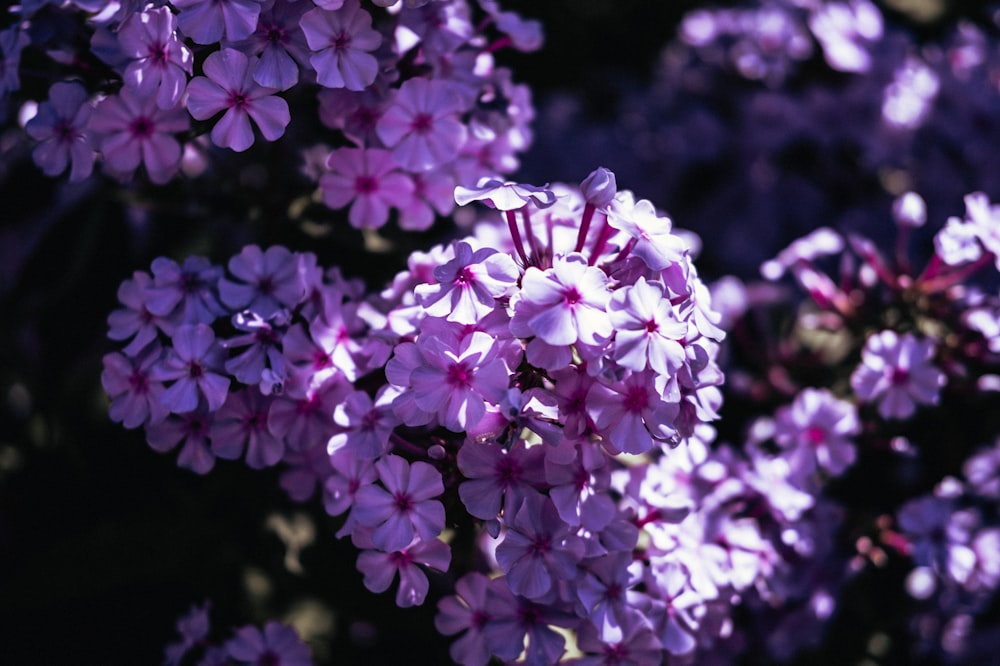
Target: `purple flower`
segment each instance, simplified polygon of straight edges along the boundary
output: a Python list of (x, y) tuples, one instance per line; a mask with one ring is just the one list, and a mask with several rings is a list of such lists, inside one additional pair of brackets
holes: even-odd
[(371, 15), (361, 8), (358, 0), (347, 0), (338, 11), (330, 11), (320, 8), (313, 9), (302, 17), (300, 24), (309, 47), (315, 54), (309, 59), (317, 74), (317, 80), (320, 85), (330, 88), (346, 88), (350, 90), (360, 91), (371, 85), (374, 81), (378, 72), (378, 61), (371, 53), (382, 44), (382, 35), (371, 28)]
[(273, 95), (275, 89), (262, 87), (253, 80), (251, 63), (246, 55), (234, 49), (226, 48), (208, 55), (202, 68), (207, 77), (195, 77), (188, 85), (188, 110), (195, 119), (205, 120), (225, 109), (225, 113), (212, 129), (211, 137), (214, 144), (241, 152), (249, 148), (255, 142), (250, 119), (255, 122), (265, 139), (273, 141), (281, 137), (290, 121), (289, 109), (284, 99)]
[(534, 600), (543, 599), (552, 589), (555, 581), (573, 581), (577, 575), (577, 562), (584, 553), (584, 544), (560, 518), (553, 504), (545, 497), (539, 494), (529, 494), (524, 499), (520, 508), (508, 523), (502, 542), (496, 547), (496, 560), (505, 574), (512, 592)]
[(87, 102), (88, 96), (83, 86), (75, 82), (57, 82), (49, 89), (49, 100), (39, 106), (37, 115), (26, 124), (25, 129), (29, 136), (40, 143), (32, 151), (33, 159), (47, 176), (58, 176), (70, 165), (69, 181), (82, 180), (91, 174), (94, 161), (94, 151), (87, 128), (92, 109)]
[(210, 433), (213, 453), (220, 458), (229, 459), (238, 459), (246, 449), (246, 464), (255, 470), (276, 465), (286, 450), (281, 439), (274, 436), (268, 429), (268, 414), (271, 401), (255, 387), (249, 387), (243, 390), (230, 394), (215, 416)]
[(856, 454), (852, 438), (860, 432), (857, 411), (852, 403), (838, 399), (826, 389), (807, 388), (797, 395), (792, 405), (778, 410), (775, 419), (775, 441), (784, 451), (784, 455), (789, 461), (794, 475), (800, 479), (807, 479), (819, 468), (832, 475), (840, 475), (855, 462)]
[(429, 589), (429, 580), (417, 564), (441, 571), (447, 571), (451, 557), (451, 552), (448, 545), (436, 538), (426, 541), (419, 541), (399, 550), (386, 553), (370, 550), (364, 550), (358, 555), (357, 568), (364, 576), (364, 584), (370, 591), (378, 593), (387, 590), (398, 571), (400, 581), (395, 601), (400, 608), (422, 605)]
[(146, 429), (147, 441), (151, 448), (161, 453), (169, 452), (183, 442), (178, 458), (177, 465), (199, 474), (206, 474), (214, 467), (215, 458), (210, 449), (208, 439), (211, 428), (212, 415), (202, 407), (194, 411), (181, 414), (172, 414), (161, 423), (149, 425)]
[(182, 32), (196, 43), (208, 45), (220, 41), (223, 37), (230, 42), (244, 39), (255, 31), (260, 13), (262, 0), (172, 0), (172, 4), (180, 11), (177, 20)]
[(392, 152), (393, 157), (404, 168), (411, 171), (428, 171), (451, 162), (458, 154), (466, 139), (466, 128), (457, 115), (463, 110), (461, 101), (449, 82), (416, 77), (405, 81), (399, 89), (392, 103), (377, 122), (376, 131), (379, 138)]
[(185, 655), (207, 637), (210, 629), (210, 623), (208, 612), (210, 605), (207, 601), (200, 607), (192, 606), (187, 614), (178, 619), (176, 624), (177, 630), (181, 637), (180, 641), (168, 645), (165, 650), (165, 666), (180, 666), (183, 662)]
[(455, 585), (455, 595), (443, 598), (438, 603), (438, 613), (435, 617), (435, 627), (442, 635), (451, 635), (464, 632), (451, 646), (450, 653), (453, 660), (466, 666), (486, 666), (490, 659), (492, 652), (484, 629), (491, 618), (491, 600), (489, 592), (494, 585), (505, 586), (502, 580), (491, 581), (487, 576), (477, 572), (471, 572), (461, 577)]
[(340, 449), (347, 448), (363, 459), (373, 460), (385, 453), (393, 430), (399, 424), (391, 405), (396, 393), (383, 385), (375, 402), (364, 391), (353, 391), (342, 403), (338, 404), (334, 412), (334, 421), (346, 430), (331, 437), (328, 446), (328, 452), (332, 454)]
[(126, 68), (123, 77), (126, 85), (132, 87), (140, 98), (155, 97), (157, 106), (166, 110), (175, 108), (183, 93), (193, 65), (193, 54), (178, 37), (176, 16), (166, 7), (158, 7), (130, 16), (123, 24), (117, 34), (122, 53), (132, 59)]
[(614, 359), (622, 366), (634, 371), (642, 371), (648, 367), (662, 375), (672, 375), (686, 361), (686, 354), (680, 343), (687, 335), (688, 324), (679, 320), (663, 286), (657, 282), (646, 282), (645, 277), (639, 277), (635, 284), (618, 290), (613, 293), (607, 309), (610, 321), (616, 333), (613, 348)]
[(336, 405), (340, 403), (346, 395), (349, 385), (338, 376), (310, 388), (305, 396), (295, 397), (296, 391), (287, 391), (282, 395), (277, 397), (272, 404), (268, 416), (269, 429), (275, 436), (283, 438), (288, 448), (297, 451), (305, 451), (315, 448), (320, 448), (326, 456), (326, 443), (336, 430), (332, 417)]
[(101, 375), (101, 383), (112, 402), (108, 413), (113, 421), (122, 423), (125, 428), (135, 428), (146, 423), (157, 423), (165, 419), (169, 411), (161, 404), (162, 394), (164, 390), (162, 383), (150, 379), (151, 370), (160, 358), (161, 350), (158, 346), (146, 348), (135, 360), (118, 353), (106, 354), (103, 359), (104, 369)]
[[(223, 272), (221, 267), (212, 264), (204, 257), (188, 256), (181, 265), (166, 257), (158, 257), (152, 262), (153, 284), (143, 287), (147, 309), (156, 316), (169, 318), (172, 324), (210, 324), (225, 313), (217, 298), (217, 284)], [(164, 331), (171, 335), (174, 331)]]
[(377, 548), (389, 552), (403, 549), (413, 541), (415, 535), (424, 541), (434, 540), (444, 528), (445, 520), (444, 508), (440, 501), (430, 499), (442, 494), (444, 490), (441, 474), (429, 464), (417, 461), (411, 464), (401, 457), (390, 454), (379, 459), (374, 465), (384, 488), (373, 484), (359, 489), (356, 495), (355, 516), (360, 524), (375, 528), (371, 539)]
[(286, 91), (299, 81), (299, 68), (297, 63), (308, 63), (308, 49), (299, 24), (302, 16), (312, 6), (305, 2), (282, 1), (274, 3), (271, 7), (260, 14), (256, 30), (245, 42), (238, 45), (239, 49), (252, 55), (259, 55), (259, 59), (253, 73), (254, 80), (262, 86)]
[[(412, 387), (412, 396), (404, 396), (404, 400), (412, 400), (418, 409), (429, 415), (436, 415), (443, 426), (455, 432), (460, 432), (479, 423), (486, 413), (486, 401), (496, 405), (502, 400), (510, 380), (509, 373), (493, 337), (481, 331), (476, 331), (461, 339), (450, 339), (446, 336), (421, 336), (416, 344), (418, 361), (411, 371), (405, 384), (396, 384), (399, 388)], [(398, 363), (390, 373), (402, 368), (401, 353), (406, 354), (410, 342), (396, 347), (396, 355), (388, 364)], [(401, 404), (398, 397), (395, 404)]]
[(182, 153), (180, 145), (173, 134), (189, 129), (189, 118), (183, 108), (162, 109), (157, 106), (154, 97), (141, 97), (130, 88), (125, 87), (116, 95), (109, 96), (99, 103), (91, 116), (90, 129), (98, 134), (99, 147), (104, 157), (105, 169), (118, 179), (127, 180), (140, 165), (144, 166), (150, 180), (157, 184), (165, 184), (179, 171)]
[(523, 440), (518, 440), (507, 450), (495, 442), (468, 442), (459, 449), (457, 463), (463, 476), (467, 478), (459, 487), (460, 498), (471, 515), (486, 520), (497, 519), (503, 505), (506, 515), (512, 515), (527, 495), (537, 494), (536, 487), (543, 487), (545, 480), (543, 468), (544, 452), (541, 447), (526, 447)]
[(610, 226), (623, 232), (630, 238), (629, 244), (631, 254), (640, 258), (651, 270), (660, 271), (675, 263), (681, 262), (688, 247), (686, 242), (679, 236), (672, 232), (672, 223), (670, 219), (658, 215), (652, 203), (647, 200), (635, 201), (631, 192), (623, 191), (616, 195), (610, 206), (607, 220)]
[(135, 356), (158, 337), (158, 331), (162, 330), (169, 335), (175, 328), (166, 318), (154, 314), (147, 309), (148, 290), (154, 283), (150, 275), (144, 272), (136, 271), (131, 279), (125, 280), (120, 286), (117, 293), (119, 301), (127, 307), (114, 310), (108, 317), (109, 331), (108, 336), (113, 340), (122, 341), (133, 338), (123, 351), (127, 356)]
[(409, 202), (400, 208), (398, 223), (400, 228), (411, 231), (422, 231), (428, 229), (434, 222), (436, 213), (440, 215), (449, 215), (454, 209), (455, 205), (453, 194), (455, 187), (455, 178), (445, 170), (411, 174), (414, 190)]
[[(375, 482), (377, 475), (372, 460), (359, 457), (351, 449), (340, 448), (329, 454), (329, 461), (333, 471), (325, 481), (323, 498), (325, 511), (332, 516), (337, 516), (356, 506), (355, 496), (358, 490)], [(346, 534), (350, 532), (357, 520), (351, 517), (337, 535)]]
[(401, 207), (406, 205), (414, 189), (413, 183), (408, 176), (401, 172), (390, 154), (386, 150), (342, 148), (332, 152), (326, 162), (330, 172), (323, 175), (319, 182), (325, 205), (335, 209), (341, 208), (352, 202), (348, 217), (350, 223), (357, 228), (376, 228), (385, 224), (388, 219), (390, 207)]
[(299, 271), (299, 257), (282, 246), (273, 246), (264, 251), (254, 244), (243, 248), (240, 254), (231, 258), (228, 264), (229, 272), (240, 281), (233, 281), (223, 278), (219, 283), (220, 298), (225, 305), (235, 310), (250, 309), (265, 321), (283, 308), (292, 308), (305, 298), (305, 285)]
[(483, 177), (478, 182), (474, 188), (460, 186), (456, 187), (454, 195), (456, 203), (461, 206), (467, 205), (473, 201), (481, 201), (490, 207), (502, 211), (513, 211), (521, 209), (530, 202), (535, 204), (539, 208), (547, 208), (555, 203), (556, 197), (553, 191), (546, 186), (540, 187)]
[(311, 320), (308, 331), (300, 324), (294, 324), (283, 338), (284, 357), (293, 367), (294, 384), (286, 387), (287, 391), (301, 396), (334, 377), (343, 377), (353, 382), (357, 375), (357, 365), (353, 355), (360, 349), (350, 334), (351, 330), (342, 315), (350, 316), (335, 300), (327, 301), (326, 313)]
[(497, 300), (506, 296), (515, 288), (520, 273), (509, 255), (500, 253), (491, 248), (484, 248), (474, 251), (466, 241), (454, 243), (455, 257), (433, 271), (437, 284), (416, 285), (415, 294), (429, 316), (440, 317), (461, 324), (475, 324), (491, 312), (497, 305)]
[(611, 337), (613, 329), (605, 309), (610, 297), (607, 275), (601, 270), (588, 264), (581, 255), (574, 253), (564, 257), (556, 257), (552, 268), (544, 270), (529, 266), (521, 281), (521, 290), (510, 299), (514, 312), (510, 327), (513, 334), (521, 338), (529, 338), (536, 335), (548, 344), (562, 346), (579, 342), (588, 345), (601, 345)]
[[(265, 393), (281, 392), (279, 387), (276, 391), (274, 384), (282, 382), (286, 379), (286, 363), (281, 351), (281, 333), (289, 318), (288, 313), (276, 312), (270, 321), (266, 321), (254, 313), (247, 311), (232, 316), (233, 327), (245, 333), (221, 342), (225, 349), (234, 349), (246, 346), (246, 350), (226, 361), (224, 368), (240, 382), (248, 385), (261, 383)], [(269, 374), (265, 382), (265, 373)]]
[(674, 425), (678, 412), (677, 401), (667, 401), (656, 388), (652, 373), (647, 371), (640, 373), (630, 372), (625, 378), (609, 385), (598, 383), (591, 390), (587, 399), (587, 408), (598, 430), (606, 440), (613, 451), (636, 454), (645, 452), (662, 442), (668, 442), (677, 435)]
[(255, 626), (247, 626), (237, 629), (234, 637), (226, 642), (225, 648), (229, 656), (243, 664), (255, 666), (312, 666), (313, 660), (309, 648), (298, 636), (293, 628), (277, 621), (271, 621), (265, 624), (262, 631)]
[(172, 337), (174, 345), (153, 369), (149, 376), (158, 381), (175, 381), (161, 395), (161, 403), (173, 413), (184, 413), (193, 411), (199, 406), (199, 397), (203, 397), (210, 411), (218, 410), (225, 401), (231, 381), (217, 372), (222, 366), (223, 354), (211, 328), (204, 324), (180, 326)]
[(862, 361), (851, 377), (851, 386), (862, 401), (869, 402), (878, 401), (878, 412), (886, 419), (907, 419), (914, 413), (917, 404), (937, 404), (940, 388), (945, 384), (946, 376), (931, 363), (936, 349), (931, 339), (919, 339), (910, 332), (900, 336), (894, 331), (887, 329), (869, 337), (862, 351)]

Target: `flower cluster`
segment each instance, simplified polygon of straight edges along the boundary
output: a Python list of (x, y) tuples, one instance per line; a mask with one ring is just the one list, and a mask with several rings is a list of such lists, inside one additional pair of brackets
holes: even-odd
[[(898, 230), (894, 252), (887, 254), (868, 238), (824, 228), (799, 239), (761, 267), (769, 282), (790, 274), (808, 297), (799, 310), (792, 346), (788, 342), (769, 378), (736, 391), (753, 400), (788, 393), (808, 376), (838, 388), (839, 399), (827, 389), (804, 388), (790, 407), (781, 407), (773, 419), (760, 420), (750, 429), (752, 446), (770, 442), (800, 475), (849, 473), (860, 467), (883, 468), (889, 479), (885, 493), (848, 492), (846, 485), (832, 495), (853, 514), (856, 531), (869, 534), (857, 540), (850, 568), (853, 573), (905, 558), (911, 567), (905, 590), (918, 603), (910, 622), (920, 650), (947, 657), (976, 659), (991, 630), (973, 631), (973, 619), (985, 612), (1000, 586), (994, 549), (1000, 523), (995, 510), (996, 450), (979, 448), (979, 439), (993, 427), (955, 429), (946, 444), (923, 424), (946, 422), (937, 406), (947, 404), (951, 414), (967, 408), (972, 419), (992, 411), (997, 390), (996, 301), (993, 291), (995, 258), (990, 242), (997, 225), (996, 208), (982, 192), (965, 196), (966, 218), (951, 217), (933, 236), (934, 251), (920, 268), (909, 245), (912, 231), (928, 222), (923, 198), (910, 191), (897, 199), (891, 211)], [(824, 373), (809, 369), (810, 360), (823, 359)], [(806, 454), (805, 460), (789, 453), (788, 447)], [(934, 493), (926, 493), (927, 482), (934, 483)], [(874, 521), (865, 512), (881, 513)], [(885, 502), (896, 508), (886, 514)]]
[[(576, 190), (566, 187), (547, 189), (486, 180), (455, 192), (458, 201), (480, 200), (503, 213), (510, 239), (499, 241), (497, 224), (483, 223), (474, 235), (411, 257), (410, 268), (381, 293), (370, 295), (335, 271), (324, 273), (311, 254), (249, 245), (223, 268), (196, 257), (179, 264), (162, 257), (121, 285), (122, 308), (109, 317), (110, 335), (125, 346), (105, 357), (104, 385), (111, 398), (111, 417), (129, 427), (144, 426), (150, 446), (161, 452), (179, 448), (178, 464), (202, 474), (219, 459), (245, 458), (251, 468), (285, 464), (282, 484), (295, 499), (307, 499), (319, 485), (330, 514), (348, 514), (339, 532), (361, 549), (357, 564), (370, 590), (384, 592), (399, 577), (396, 600), (401, 607), (423, 603), (429, 589), (424, 568), (447, 571), (452, 553), (442, 534), (449, 524), (475, 531), (489, 547), (513, 622), (522, 622), (524, 609), (570, 621), (613, 645), (639, 630), (649, 635), (648, 649), (690, 653), (693, 643), (666, 638), (676, 631), (664, 610), (692, 574), (680, 568), (661, 581), (653, 571), (678, 565), (675, 557), (653, 567), (639, 544), (639, 527), (675, 524), (692, 509), (684, 502), (660, 512), (637, 475), (660, 467), (681, 443), (702, 440), (721, 403), (718, 351), (724, 335), (692, 263), (688, 243), (651, 204), (617, 188), (613, 174), (599, 168)], [(648, 591), (630, 602), (617, 597), (606, 610), (590, 587), (622, 584), (644, 569)], [(535, 635), (528, 648), (552, 661), (563, 652), (541, 615), (520, 627)], [(520, 653), (523, 639), (507, 631), (505, 644), (477, 643), (474, 656), (455, 656), (476, 662), (490, 653), (509, 659)]]
[(224, 642), (217, 643), (209, 639), (212, 629), (209, 613), (211, 605), (207, 602), (200, 606), (193, 606), (190, 611), (177, 621), (177, 630), (181, 639), (166, 646), (164, 666), (179, 666), (196, 658), (201, 666), (226, 666), (234, 664), (274, 664), (282, 666), (311, 666), (313, 661), (310, 649), (299, 637), (293, 628), (276, 621), (269, 621), (262, 627), (248, 625), (235, 629), (232, 636)]
[[(337, 148), (313, 142), (299, 146), (302, 162), (313, 147), (326, 155), (318, 171), (306, 169), (319, 184), (323, 201), (334, 210), (350, 205), (349, 222), (358, 227), (382, 227), (394, 207), (403, 229), (425, 229), (455, 206), (450, 194), (457, 184), (473, 185), (480, 177), (510, 172), (518, 166), (517, 154), (530, 144), (531, 101), (527, 88), (512, 82), (510, 72), (495, 65), (492, 53), (506, 46), (531, 51), (541, 44), (540, 26), (483, 0), (476, 8), (463, 1), (397, 3), (392, 11), (362, 7), (360, 0), (327, 0), (314, 3), (285, 0), (177, 0), (172, 3), (70, 2), (52, 13), (40, 11), (42, 3), (25, 3), (15, 10), (17, 21), (3, 32), (3, 60), (9, 82), (0, 88), (0, 98), (16, 95), (21, 51), (36, 49), (64, 67), (42, 101), (25, 90), (21, 118), (34, 145), (33, 158), (46, 175), (57, 176), (68, 170), (70, 181), (88, 178), (97, 162), (112, 177), (128, 181), (141, 168), (152, 183), (163, 184), (178, 176), (202, 173), (213, 146), (243, 153), (257, 141), (274, 142), (294, 123), (323, 122)], [(91, 47), (67, 55), (44, 41), (30, 39), (56, 19), (78, 23)]]

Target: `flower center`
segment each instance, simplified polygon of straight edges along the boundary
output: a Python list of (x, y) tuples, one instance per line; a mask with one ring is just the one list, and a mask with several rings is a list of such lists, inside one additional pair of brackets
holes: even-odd
[(425, 134), (429, 132), (432, 127), (433, 122), (433, 118), (430, 114), (420, 113), (414, 117), (411, 123), (411, 128), (413, 132), (420, 134)]
[(144, 139), (149, 137), (153, 134), (154, 126), (153, 122), (149, 119), (145, 117), (138, 117), (132, 121), (128, 128), (130, 132), (135, 138)]
[(358, 176), (355, 182), (355, 189), (360, 194), (371, 194), (378, 190), (378, 184), (375, 178), (368, 176)]

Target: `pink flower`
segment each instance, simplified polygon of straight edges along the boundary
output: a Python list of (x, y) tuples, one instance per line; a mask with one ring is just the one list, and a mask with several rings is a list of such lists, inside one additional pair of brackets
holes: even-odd
[(266, 140), (273, 141), (281, 137), (290, 121), (288, 105), (282, 98), (273, 95), (274, 89), (262, 87), (253, 80), (249, 59), (242, 52), (227, 48), (209, 55), (202, 68), (207, 77), (194, 77), (188, 87), (188, 110), (195, 119), (205, 120), (224, 110), (225, 114), (212, 129), (211, 137), (214, 144), (242, 152), (255, 142), (250, 120), (254, 120)]
[[(486, 401), (496, 405), (504, 398), (510, 379), (509, 373), (493, 337), (485, 332), (475, 331), (459, 340), (445, 336), (421, 336), (416, 344), (418, 361), (410, 373), (408, 383), (412, 389), (412, 396), (406, 396), (406, 391), (401, 397), (412, 400), (420, 411), (437, 416), (443, 426), (454, 432), (461, 432), (478, 424), (486, 413)], [(391, 365), (401, 353), (405, 354), (407, 345), (397, 346), (397, 356), (390, 360)]]
[(189, 117), (180, 106), (167, 110), (158, 107), (154, 97), (143, 98), (129, 88), (123, 88), (118, 95), (108, 97), (98, 104), (91, 118), (90, 129), (99, 134), (99, 147), (104, 157), (105, 169), (122, 180), (129, 179), (140, 165), (144, 166), (151, 181), (157, 184), (165, 184), (179, 171), (182, 150), (174, 134), (189, 129)]
[(650, 450), (660, 442), (666, 442), (676, 435), (674, 424), (679, 410), (678, 404), (674, 401), (667, 401), (654, 387), (653, 374), (647, 371), (640, 373), (631, 373), (623, 379), (610, 385), (595, 384), (588, 397), (588, 409), (597, 428), (605, 434), (611, 449), (617, 452), (637, 454)]
[(352, 202), (348, 217), (350, 223), (357, 228), (376, 228), (385, 224), (388, 219), (390, 206), (400, 208), (406, 205), (414, 189), (412, 181), (397, 169), (396, 163), (387, 151), (378, 149), (364, 149), (342, 148), (331, 152), (327, 162), (330, 172), (319, 178), (325, 204), (337, 210)]
[(613, 349), (614, 358), (622, 366), (634, 371), (642, 371), (648, 367), (662, 375), (671, 375), (685, 362), (686, 356), (681, 344), (687, 333), (688, 326), (685, 322), (679, 321), (664, 287), (659, 282), (646, 282), (645, 277), (640, 277), (635, 284), (615, 291), (608, 306), (609, 318), (616, 332)]
[(413, 171), (427, 171), (451, 162), (458, 154), (465, 141), (466, 129), (457, 116), (463, 110), (459, 96), (454, 92), (450, 83), (418, 77), (406, 81), (402, 84), (393, 102), (378, 121), (376, 131), (382, 142), (392, 150), (393, 157), (403, 168)]
[(543, 271), (534, 267), (529, 267), (522, 278), (521, 289), (511, 300), (514, 313), (511, 323), (511, 332), (517, 337), (528, 338), (536, 335), (550, 345), (570, 345), (579, 342), (589, 345), (601, 345), (610, 338), (613, 330), (605, 308), (610, 297), (607, 275), (601, 270), (588, 265), (581, 255), (574, 253), (564, 257), (556, 257), (552, 268)]
[(382, 35), (371, 28), (371, 16), (361, 8), (358, 0), (347, 0), (338, 11), (330, 11), (320, 8), (313, 9), (303, 16), (300, 24), (310, 49), (316, 52), (309, 60), (316, 71), (318, 84), (331, 88), (344, 88), (361, 91), (373, 83), (378, 72), (378, 60), (370, 53), (382, 44)]
[(860, 432), (856, 407), (851, 403), (838, 399), (826, 389), (807, 388), (797, 395), (792, 405), (778, 410), (775, 419), (775, 441), (782, 448), (796, 476), (804, 480), (816, 472), (817, 466), (832, 475), (840, 475), (855, 461), (856, 453), (852, 437)]
[(919, 339), (910, 332), (900, 336), (894, 331), (888, 329), (869, 337), (862, 351), (862, 362), (851, 376), (851, 386), (862, 401), (869, 402), (878, 401), (878, 412), (886, 419), (907, 419), (914, 413), (917, 404), (937, 404), (940, 388), (946, 383), (945, 375), (932, 364), (935, 348), (934, 341), (927, 339)]
[(434, 317), (441, 317), (460, 324), (474, 324), (490, 313), (497, 305), (497, 299), (507, 296), (515, 287), (520, 273), (510, 256), (489, 248), (483, 248), (474, 252), (466, 241), (454, 244), (455, 257), (433, 271), (438, 284), (416, 286), (416, 295), (428, 314)]

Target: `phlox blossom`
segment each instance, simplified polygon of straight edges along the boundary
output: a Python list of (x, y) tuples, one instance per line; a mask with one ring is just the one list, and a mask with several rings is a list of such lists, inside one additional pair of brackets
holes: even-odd
[(188, 130), (190, 122), (187, 113), (180, 107), (169, 109), (158, 108), (154, 97), (140, 97), (138, 93), (126, 87), (117, 94), (107, 97), (98, 104), (91, 117), (90, 128), (97, 136), (100, 150), (104, 158), (104, 168), (115, 177), (125, 180), (132, 176), (140, 165), (144, 166), (150, 180), (157, 184), (163, 184), (173, 178), (179, 170), (182, 153), (180, 145), (174, 134)]
[(869, 337), (862, 351), (862, 361), (851, 376), (851, 386), (862, 401), (878, 403), (878, 410), (884, 419), (907, 419), (914, 413), (918, 404), (937, 404), (940, 390), (946, 381), (946, 376), (931, 363), (936, 350), (933, 340), (918, 338), (911, 333), (900, 335), (890, 328)]
[(363, 90), (373, 83), (378, 73), (378, 61), (371, 53), (382, 44), (382, 35), (371, 28), (371, 15), (360, 7), (358, 0), (346, 0), (341, 8), (331, 11), (319, 7), (308, 12), (302, 17), (300, 24), (308, 46), (314, 53), (310, 58), (310, 62), (316, 71), (317, 83), (328, 88), (344, 88), (357, 91)]
[(253, 65), (246, 55), (234, 49), (226, 48), (209, 55), (203, 66), (204, 76), (195, 77), (188, 85), (188, 110), (195, 119), (206, 120), (225, 109), (225, 113), (212, 129), (211, 137), (214, 144), (241, 152), (249, 148), (254, 141), (251, 119), (255, 122), (265, 139), (273, 141), (281, 137), (290, 121), (290, 115), (287, 103), (281, 98), (274, 95), (275, 89), (263, 87), (253, 80)]

